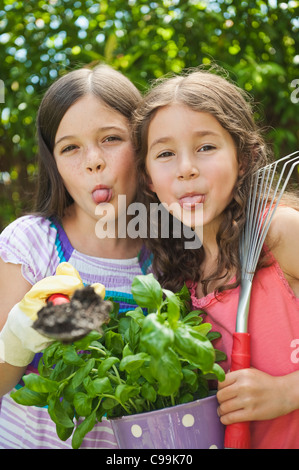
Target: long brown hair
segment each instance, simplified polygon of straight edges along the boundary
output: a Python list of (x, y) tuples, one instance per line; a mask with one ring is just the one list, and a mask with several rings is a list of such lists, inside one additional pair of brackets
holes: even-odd
[(39, 108), (37, 119), (37, 132), (39, 149), (38, 164), (37, 191), (35, 201), (35, 212), (45, 217), (55, 216), (59, 218), (63, 217), (65, 210), (73, 201), (65, 188), (57, 168), (53, 153), (55, 136), (60, 123), (67, 110), (78, 100), (88, 94), (93, 95), (127, 118), (130, 125), (133, 113), (141, 99), (141, 94), (129, 79), (117, 71), (106, 65), (99, 65), (92, 69), (83, 68), (67, 73), (52, 84), (45, 94)]
[(236, 272), (236, 282), (228, 284), (224, 281), (216, 291), (220, 292), (226, 289), (234, 287), (240, 283), (241, 274), (239, 252), (239, 237), (245, 222), (245, 214), (251, 179), (254, 172), (268, 162), (269, 150), (253, 118), (253, 110), (250, 97), (229, 80), (223, 70), (214, 67), (210, 70), (200, 68), (189, 70), (178, 76), (166, 77), (157, 81), (152, 87), (135, 113), (134, 136), (137, 153), (137, 161), (139, 177), (139, 192), (138, 197), (148, 208), (152, 202), (159, 203), (156, 195), (149, 190), (146, 165), (148, 128), (155, 114), (159, 108), (175, 103), (183, 104), (196, 111), (209, 113), (215, 117), (223, 128), (227, 130), (233, 139), (237, 150), (237, 156), (239, 167), (242, 171), (235, 185), (232, 200), (225, 210), (216, 238), (219, 249), (218, 264), (214, 272), (206, 278), (200, 278), (200, 266), (204, 259), (205, 255), (203, 247), (196, 249), (185, 249), (185, 238), (148, 238), (147, 243), (154, 256), (153, 268), (161, 283), (173, 290), (179, 289), (184, 281), (188, 279), (202, 283), (204, 293), (208, 293), (208, 284), (212, 281), (220, 280), (225, 277), (227, 273)]

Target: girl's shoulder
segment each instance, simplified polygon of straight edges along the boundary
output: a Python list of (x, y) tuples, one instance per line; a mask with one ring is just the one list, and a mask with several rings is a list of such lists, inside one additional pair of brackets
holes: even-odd
[(31, 214), (25, 215), (16, 219), (3, 229), (2, 233), (0, 235), (2, 237), (7, 234), (13, 234), (21, 230), (21, 231), (25, 233), (30, 232), (32, 229), (34, 232), (47, 229), (51, 223), (50, 220), (42, 216)]
[(290, 284), (298, 284), (295, 290), (299, 289), (299, 211), (290, 207), (279, 207), (273, 217), (269, 230), (267, 238), (267, 244), (280, 266), (280, 267)]
[(42, 278), (55, 272), (56, 256), (55, 243), (57, 232), (51, 221), (41, 216), (33, 215), (25, 215), (15, 220), (4, 229), (0, 235), (0, 256), (4, 262), (8, 262), (22, 265), (22, 273), (26, 280), (33, 284)]
[(298, 235), (299, 225), (299, 211), (293, 208), (285, 206), (282, 206), (277, 208), (270, 225), (269, 230), (267, 237), (269, 246), (273, 245), (274, 249), (280, 245), (284, 250), (285, 248), (292, 249), (299, 246), (299, 239)]
[(0, 235), (0, 244), (10, 246), (14, 245), (14, 247), (20, 249), (35, 247), (37, 249), (41, 249), (45, 243), (49, 243), (56, 235), (56, 229), (50, 220), (41, 216), (35, 215), (26, 215), (16, 219), (5, 228)]

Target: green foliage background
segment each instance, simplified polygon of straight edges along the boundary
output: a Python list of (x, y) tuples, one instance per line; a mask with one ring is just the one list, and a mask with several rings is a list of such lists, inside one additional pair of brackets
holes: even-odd
[(26, 1), (1, 0), (0, 5), (0, 185), (0, 230), (10, 222), (30, 208), (30, 193), (34, 186), (36, 149), (35, 136), (35, 117), (42, 95), (52, 81), (67, 71), (90, 63), (105, 62), (125, 73), (143, 93), (146, 89), (149, 81), (170, 71), (178, 73), (184, 68), (214, 62), (227, 69), (232, 79), (251, 94), (258, 105), (256, 117), (267, 130), (267, 137), (273, 145), (276, 156), (282, 156), (299, 148), (299, 47), (299, 1), (256, 0), (224, 0), (212, 1), (178, 0), (147, 1), (139, 0), (90, 0), (72, 1), (66, 0)]

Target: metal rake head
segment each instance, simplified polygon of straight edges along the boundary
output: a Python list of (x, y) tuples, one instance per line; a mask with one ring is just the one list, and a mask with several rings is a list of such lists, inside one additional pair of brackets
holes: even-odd
[[(270, 226), (270, 224), (282, 197), (291, 176), (295, 168), (299, 163), (299, 151), (297, 151), (259, 169), (253, 176), (249, 197), (246, 221), (240, 242), (240, 254), (242, 269), (242, 279), (252, 280), (264, 242)], [(277, 167), (283, 162), (282, 170), (278, 173)]]

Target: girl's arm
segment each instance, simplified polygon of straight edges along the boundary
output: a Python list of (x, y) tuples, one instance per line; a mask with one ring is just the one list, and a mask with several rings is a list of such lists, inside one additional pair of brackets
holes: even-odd
[(282, 207), (277, 209), (276, 213), (273, 217), (269, 230), (267, 243), (273, 254), (280, 266), (286, 278), (295, 294), (295, 296), (299, 298), (299, 211), (286, 207)]
[(18, 367), (5, 363), (0, 363), (0, 398), (7, 393), (9, 393), (15, 386), (19, 381), (24, 374), (26, 369), (26, 367)]
[[(30, 289), (32, 287), (30, 283), (25, 280), (21, 272), (21, 266), (9, 263), (4, 263), (0, 257), (0, 296), (1, 300), (0, 307), (0, 331), (5, 323), (9, 312), (14, 305), (19, 302)], [(5, 363), (0, 363), (0, 396), (2, 396), (10, 391), (19, 381), (25, 371), (26, 367), (18, 367)]]
[(30, 283), (26, 281), (21, 272), (21, 265), (18, 265), (10, 263), (5, 263), (0, 257), (0, 300), (1, 298), (0, 307), (0, 330), (2, 329), (7, 318), (8, 314), (13, 306), (21, 300), (24, 296), (30, 289), (32, 287)]

